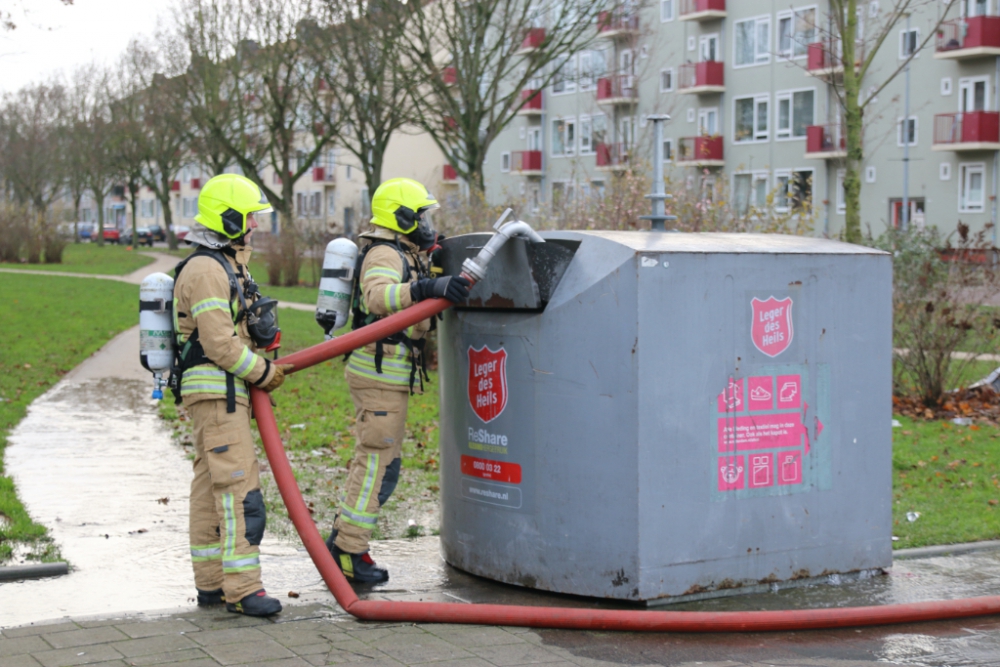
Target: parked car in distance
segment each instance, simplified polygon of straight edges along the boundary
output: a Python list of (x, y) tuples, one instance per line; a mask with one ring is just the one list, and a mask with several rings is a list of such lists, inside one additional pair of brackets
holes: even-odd
[(120, 239), (121, 235), (119, 229), (112, 227), (105, 227), (103, 230), (103, 238), (105, 242), (109, 242), (117, 244), (120, 243)]
[(178, 240), (183, 240), (186, 236), (192, 229), (188, 226), (178, 225), (174, 225), (173, 230), (175, 235)]
[(131, 228), (126, 228), (121, 235), (121, 243), (129, 245), (138, 245), (136, 246), (146, 245), (152, 248), (154, 242), (150, 229), (146, 227), (138, 227), (136, 230), (137, 240), (133, 242)]
[(148, 227), (151, 235), (154, 242), (166, 242), (166, 233), (163, 227), (159, 225), (153, 225)]
[(93, 240), (94, 229), (94, 225), (91, 223), (86, 223), (80, 222), (78, 228), (78, 233), (81, 240), (88, 241)]

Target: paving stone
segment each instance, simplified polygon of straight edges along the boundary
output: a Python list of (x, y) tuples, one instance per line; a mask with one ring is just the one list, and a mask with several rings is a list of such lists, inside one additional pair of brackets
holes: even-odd
[(160, 663), (157, 667), (220, 667), (218, 662), (209, 657), (203, 657), (203, 658), (180, 662)]
[(72, 622), (63, 621), (58, 622), (33, 624), (25, 626), (3, 629), (1, 634), (8, 638), (13, 638), (50, 633), (79, 630), (80, 626)]
[(114, 660), (102, 662), (89, 664), (88, 667), (128, 667), (127, 663), (123, 660)]
[(81, 621), (79, 620), (74, 622), (82, 628), (91, 628), (102, 627), (110, 625), (116, 625), (129, 622), (129, 619), (125, 617), (121, 617), (117, 618)]
[(476, 657), (467, 651), (430, 634), (425, 632), (419, 636), (407, 635), (398, 635), (387, 637), (379, 641), (376, 645), (379, 650), (393, 658), (408, 665)]
[(207, 611), (181, 617), (204, 630), (212, 630), (246, 628), (264, 625), (273, 625), (273, 622), (265, 618), (247, 616), (242, 614), (229, 613), (223, 610), (221, 611)]
[(198, 632), (202, 629), (186, 620), (180, 619), (171, 619), (169, 620), (146, 621), (131, 623), (124, 623), (116, 625), (118, 629), (133, 639), (163, 635)]
[(200, 648), (189, 649), (131, 657), (127, 660), (130, 664), (136, 667), (144, 667), (169, 663), (202, 659), (209, 659), (206, 653)]
[(325, 642), (320, 643), (309, 644), (298, 646), (285, 646), (293, 651), (296, 655), (301, 656), (330, 652), (331, 647), (330, 643)]
[(19, 656), (4, 657), (0, 657), (0, 667), (41, 667), (37, 660), (36, 660), (30, 655), (17, 655)]
[(110, 645), (127, 657), (157, 654), (194, 648), (199, 646), (185, 635), (177, 634), (154, 636), (117, 642)]
[(562, 657), (556, 655), (544, 648), (526, 643), (524, 644), (517, 644), (469, 648), (473, 653), (499, 667), (507, 667), (517, 665), (536, 664), (563, 661)]
[(203, 646), (210, 646), (241, 643), (253, 643), (272, 640), (270, 636), (255, 628), (237, 628), (203, 631), (197, 633), (193, 633), (190, 638)]
[(247, 664), (238, 666), (239, 667), (310, 667), (309, 663), (306, 662), (300, 658), (296, 657), (294, 658), (280, 659)]
[(448, 642), (464, 648), (480, 647), (509, 644), (524, 643), (524, 638), (499, 628), (482, 626), (446, 626), (436, 627), (432, 625), (421, 626), (428, 632)]
[(394, 664), (401, 664), (391, 658), (377, 649), (358, 642), (353, 644), (337, 645), (326, 657), (326, 664), (336, 664), (378, 661), (383, 660), (388, 661)]
[(296, 630), (282, 631), (282, 626), (273, 626), (270, 628), (262, 628), (261, 632), (265, 633), (280, 644), (289, 648), (319, 643), (326, 643), (326, 638), (317, 630)]
[(12, 657), (12, 656), (32, 653), (38, 651), (46, 651), (53, 648), (39, 636), (27, 636), (25, 637), (9, 639), (0, 642), (0, 657)]
[(70, 667), (78, 665), (90, 664), (120, 659), (122, 655), (108, 645), (97, 645), (39, 652), (32, 655), (45, 667)]
[(207, 646), (203, 649), (221, 665), (239, 665), (270, 661), (279, 659), (295, 657), (293, 653), (270, 638), (263, 641), (248, 641), (237, 643)]
[(41, 636), (55, 648), (68, 648), (109, 643), (129, 638), (113, 626), (97, 627), (56, 633), (46, 633)]

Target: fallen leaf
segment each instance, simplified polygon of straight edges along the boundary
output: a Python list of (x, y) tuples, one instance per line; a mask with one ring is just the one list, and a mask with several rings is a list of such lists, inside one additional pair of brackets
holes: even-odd
[(288, 593), (288, 597), (291, 598), (299, 598), (301, 595), (297, 592), (293, 591), (289, 591)]
[(994, 499), (990, 499), (987, 503), (991, 506), (996, 506), (1000, 504), (1000, 500)]
[(162, 497), (157, 500), (158, 503), (162, 505), (167, 505), (170, 501), (169, 497)]

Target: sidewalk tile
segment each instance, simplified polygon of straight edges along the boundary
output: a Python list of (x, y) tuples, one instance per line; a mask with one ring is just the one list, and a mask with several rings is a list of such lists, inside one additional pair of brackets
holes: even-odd
[(438, 627), (431, 625), (421, 626), (427, 631), (448, 642), (466, 649), (476, 647), (523, 643), (525, 641), (523, 637), (505, 631), (499, 628), (479, 626), (444, 626)]
[(133, 639), (114, 643), (110, 645), (127, 657), (131, 657), (171, 652), (195, 648), (199, 646), (185, 635), (177, 634), (172, 634)]
[(0, 658), (32, 653), (38, 651), (46, 651), (53, 648), (48, 644), (39, 636), (29, 636), (24, 638), (8, 639), (0, 642)]
[(222, 665), (248, 664), (274, 660), (281, 658), (290, 658), (295, 657), (293, 653), (273, 640), (268, 639), (263, 641), (249, 641), (238, 643), (206, 646), (204, 650), (212, 657)]
[(177, 619), (170, 620), (144, 621), (129, 623), (123, 623), (116, 625), (118, 629), (133, 639), (163, 635), (198, 632), (202, 631), (199, 627), (185, 620)]
[(260, 630), (252, 627), (238, 627), (229, 629), (209, 630), (191, 634), (190, 638), (202, 646), (209, 646), (229, 644), (253, 642), (253, 643), (271, 640), (271, 637)]
[(237, 666), (235, 667), (310, 667), (309, 663), (306, 662), (300, 658), (297, 657), (293, 658), (289, 658), (272, 660), (246, 664)]
[(207, 655), (200, 647), (163, 653), (158, 653), (146, 655), (130, 657), (127, 662), (136, 667), (147, 667), (155, 665), (201, 659), (208, 659)]
[(181, 617), (190, 622), (203, 630), (215, 630), (245, 628), (263, 625), (273, 625), (273, 622), (267, 619), (222, 611), (202, 612)]
[(51, 634), (47, 632), (41, 636), (55, 648), (68, 648), (108, 643), (128, 639), (126, 635), (112, 626), (105, 626), (96, 628), (82, 629)]
[(102, 627), (110, 625), (117, 625), (130, 622), (131, 619), (124, 617), (117, 617), (119, 618), (114, 618), (95, 620), (76, 621), (76, 624), (83, 628), (91, 628)]
[(13, 638), (50, 633), (78, 630), (81, 627), (72, 622), (57, 622), (46, 624), (34, 624), (26, 626), (4, 629), (1, 631), (4, 637)]
[(219, 665), (214, 659), (207, 657), (203, 657), (198, 659), (184, 661), (180, 662), (160, 663), (157, 667), (219, 667)]
[(303, 656), (329, 652), (331, 650), (331, 646), (328, 642), (319, 643), (300, 645), (286, 645), (286, 647), (293, 651), (297, 656)]
[(408, 634), (384, 638), (374, 644), (381, 651), (407, 665), (475, 657), (467, 651), (432, 635), (428, 633), (422, 633), (419, 637)]
[(434, 667), (492, 667), (488, 662), (479, 658), (471, 657), (473, 658), (464, 658), (455, 660), (451, 660), (433, 663)]
[(530, 644), (513, 644), (507, 645), (471, 648), (472, 652), (499, 667), (507, 667), (519, 665), (560, 662), (564, 659), (544, 648)]
[(352, 645), (347, 649), (343, 645), (339, 645), (332, 650), (326, 657), (326, 664), (364, 663), (369, 665), (373, 662), (383, 662), (390, 663), (394, 665), (402, 664), (391, 658), (377, 649), (363, 644), (357, 643), (357, 645)]
[(40, 667), (40, 664), (30, 655), (17, 655), (19, 656), (4, 657), (0, 657), (0, 667)]
[(108, 661), (122, 658), (121, 654), (109, 646), (97, 644), (99, 645), (39, 652), (32, 655), (45, 667), (69, 667)]

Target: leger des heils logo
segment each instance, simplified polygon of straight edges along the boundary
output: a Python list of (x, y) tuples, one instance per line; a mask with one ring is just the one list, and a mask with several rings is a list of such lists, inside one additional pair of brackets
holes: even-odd
[(475, 350), (471, 345), (468, 349), (469, 364), (468, 393), (471, 408), (483, 422), (488, 423), (500, 416), (506, 406), (508, 396), (506, 374), (507, 353), (502, 347), (496, 351), (490, 350), (487, 345)]
[(773, 295), (763, 302), (755, 297), (752, 300), (752, 321), (751, 334), (753, 342), (756, 348), (766, 355), (773, 358), (785, 351), (791, 343), (793, 338), (792, 308), (793, 304), (791, 296), (779, 301)]

